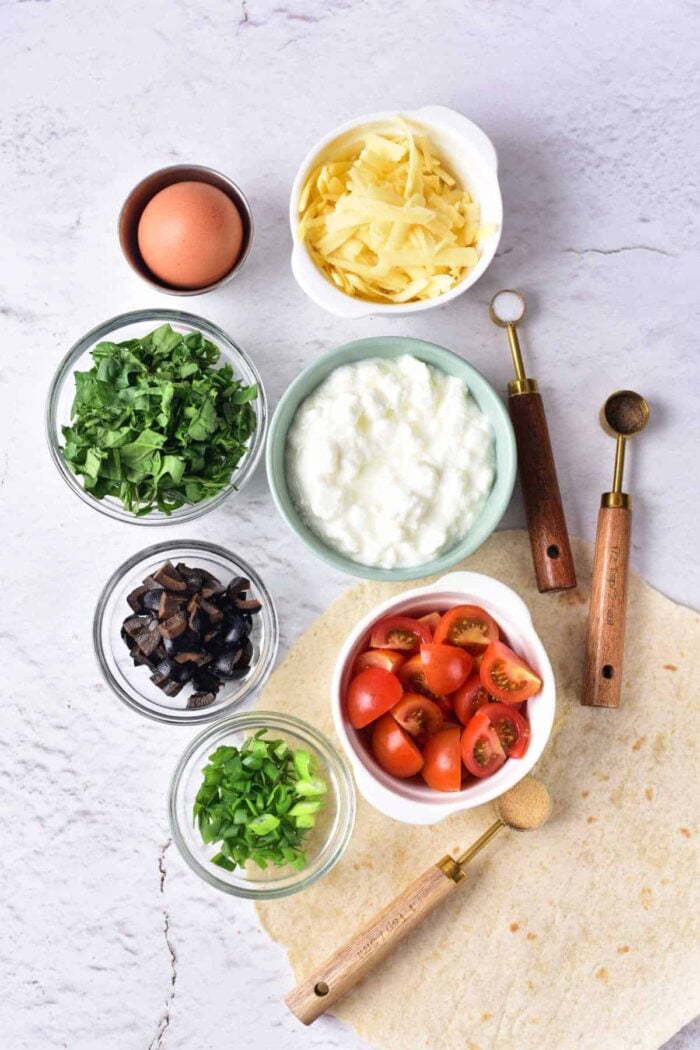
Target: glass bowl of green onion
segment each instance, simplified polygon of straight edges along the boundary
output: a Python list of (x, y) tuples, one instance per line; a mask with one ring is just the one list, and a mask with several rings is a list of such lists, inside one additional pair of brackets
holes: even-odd
[(169, 791), (169, 813), (173, 838), (187, 864), (210, 885), (231, 895), (258, 900), (279, 898), (304, 890), (328, 872), (340, 859), (350, 839), (355, 819), (355, 792), (350, 770), (344, 759), (323, 734), (301, 719), (277, 712), (263, 710), (237, 714), (206, 729), (189, 744), (175, 770)]
[(251, 478), (264, 446), (267, 419), (266, 398), (258, 370), (242, 349), (218, 326), (198, 316), (171, 309), (151, 309), (122, 314), (92, 329), (69, 350), (53, 377), (47, 401), (46, 425), (50, 454), (64, 481), (84, 503), (117, 520), (146, 525), (183, 524), (219, 506)]

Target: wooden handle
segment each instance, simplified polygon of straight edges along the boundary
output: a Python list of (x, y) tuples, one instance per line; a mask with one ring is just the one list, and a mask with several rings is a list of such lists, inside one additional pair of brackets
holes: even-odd
[(567, 589), (576, 587), (576, 576), (542, 398), (538, 392), (510, 395), (509, 408), (517, 444), (519, 469), (537, 585), (540, 592)]
[(439, 904), (457, 887), (458, 883), (444, 873), (437, 864), (427, 870), (396, 898), (378, 913), (342, 947), (325, 960), (310, 976), (295, 987), (285, 999), (287, 1006), (306, 1026), (313, 1022), (381, 961)]
[(630, 508), (614, 507), (602, 507), (599, 512), (595, 548), (582, 699), (582, 705), (619, 708), (622, 681), (628, 569), (632, 517)]

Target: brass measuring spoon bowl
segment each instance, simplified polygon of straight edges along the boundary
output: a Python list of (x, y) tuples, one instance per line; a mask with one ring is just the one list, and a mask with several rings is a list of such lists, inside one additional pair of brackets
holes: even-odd
[(649, 405), (643, 396), (631, 390), (620, 390), (609, 396), (602, 409), (601, 420), (604, 429), (613, 436), (630, 437), (639, 433), (646, 427), (649, 419)]
[(496, 808), (500, 820), (510, 828), (517, 831), (526, 831), (538, 829), (548, 820), (551, 814), (552, 802), (550, 794), (545, 784), (534, 776), (528, 775), (496, 800)]
[(612, 496), (602, 505), (619, 506), (629, 506), (629, 500), (626, 496), (623, 500), (622, 485), (625, 455), (625, 444), (627, 439), (641, 432), (647, 425), (650, 412), (648, 404), (643, 396), (631, 390), (620, 390), (609, 396), (601, 411), (601, 425), (606, 432), (617, 439), (612, 492), (603, 497)]
[(524, 296), (518, 291), (511, 289), (504, 289), (493, 296), (489, 306), (489, 316), (493, 323), (502, 328), (507, 328), (520, 322), (524, 317), (527, 311), (527, 304)]
[(469, 847), (455, 860), (448, 856), (440, 862), (443, 871), (456, 881), (461, 881), (465, 876), (464, 868), (504, 827), (521, 832), (538, 829), (547, 821), (551, 813), (551, 797), (544, 783), (532, 775), (528, 775), (497, 799), (495, 805), (497, 820)]

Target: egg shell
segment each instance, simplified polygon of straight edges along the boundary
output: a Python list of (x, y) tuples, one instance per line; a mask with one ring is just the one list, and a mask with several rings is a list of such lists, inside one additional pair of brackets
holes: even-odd
[(231, 270), (240, 254), (243, 240), (243, 226), (239, 212), (229, 197), (218, 188), (202, 182), (185, 181), (165, 187), (149, 201), (140, 218), (138, 228), (138, 246), (143, 259), (156, 278), (171, 287), (187, 289), (204, 288), (219, 281)]

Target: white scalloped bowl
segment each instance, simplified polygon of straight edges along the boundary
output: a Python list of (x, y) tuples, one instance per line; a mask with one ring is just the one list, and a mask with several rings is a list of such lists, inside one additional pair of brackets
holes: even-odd
[[(503, 221), (503, 209), (498, 177), (497, 153), (488, 136), (475, 124), (457, 111), (441, 106), (426, 106), (413, 111), (398, 112), (384, 111), (361, 116), (336, 128), (316, 143), (303, 160), (294, 179), (290, 197), (290, 224), (294, 243), (291, 260), (293, 274), (300, 287), (315, 303), (336, 316), (350, 318), (381, 314), (400, 315), (418, 312), (442, 305), (462, 294), (484, 274), (494, 257), (500, 240)], [(337, 149), (352, 142), (362, 130), (385, 131), (394, 126), (397, 116), (403, 116), (424, 127), (429, 138), (447, 161), (453, 173), (481, 207), (481, 222), (494, 225), (495, 231), (479, 242), (480, 256), (476, 266), (456, 285), (447, 292), (434, 298), (403, 304), (378, 304), (350, 296), (334, 286), (318, 269), (305, 246), (297, 237), (299, 218), (297, 206), (301, 192), (310, 172), (315, 166), (334, 155)]]
[[(343, 644), (336, 663), (332, 685), (332, 712), (336, 731), (352, 767), (358, 790), (371, 805), (388, 817), (414, 825), (434, 824), (455, 813), (476, 807), (493, 800), (515, 785), (533, 768), (543, 752), (551, 733), (555, 710), (555, 682), (552, 667), (544, 647), (534, 628), (528, 608), (520, 596), (505, 584), (485, 575), (468, 572), (454, 572), (432, 584), (407, 590), (379, 605), (359, 622)], [(419, 777), (401, 781), (386, 773), (374, 759), (361, 734), (352, 727), (345, 717), (343, 700), (351, 677), (351, 670), (356, 656), (367, 647), (371, 628), (378, 620), (390, 615), (425, 614), (434, 610), (445, 610), (460, 604), (476, 604), (485, 609), (501, 626), (511, 645), (537, 672), (543, 683), (541, 691), (527, 702), (526, 711), (531, 727), (530, 746), (522, 759), (509, 758), (494, 775), (470, 784), (459, 792), (440, 792), (428, 787)]]

